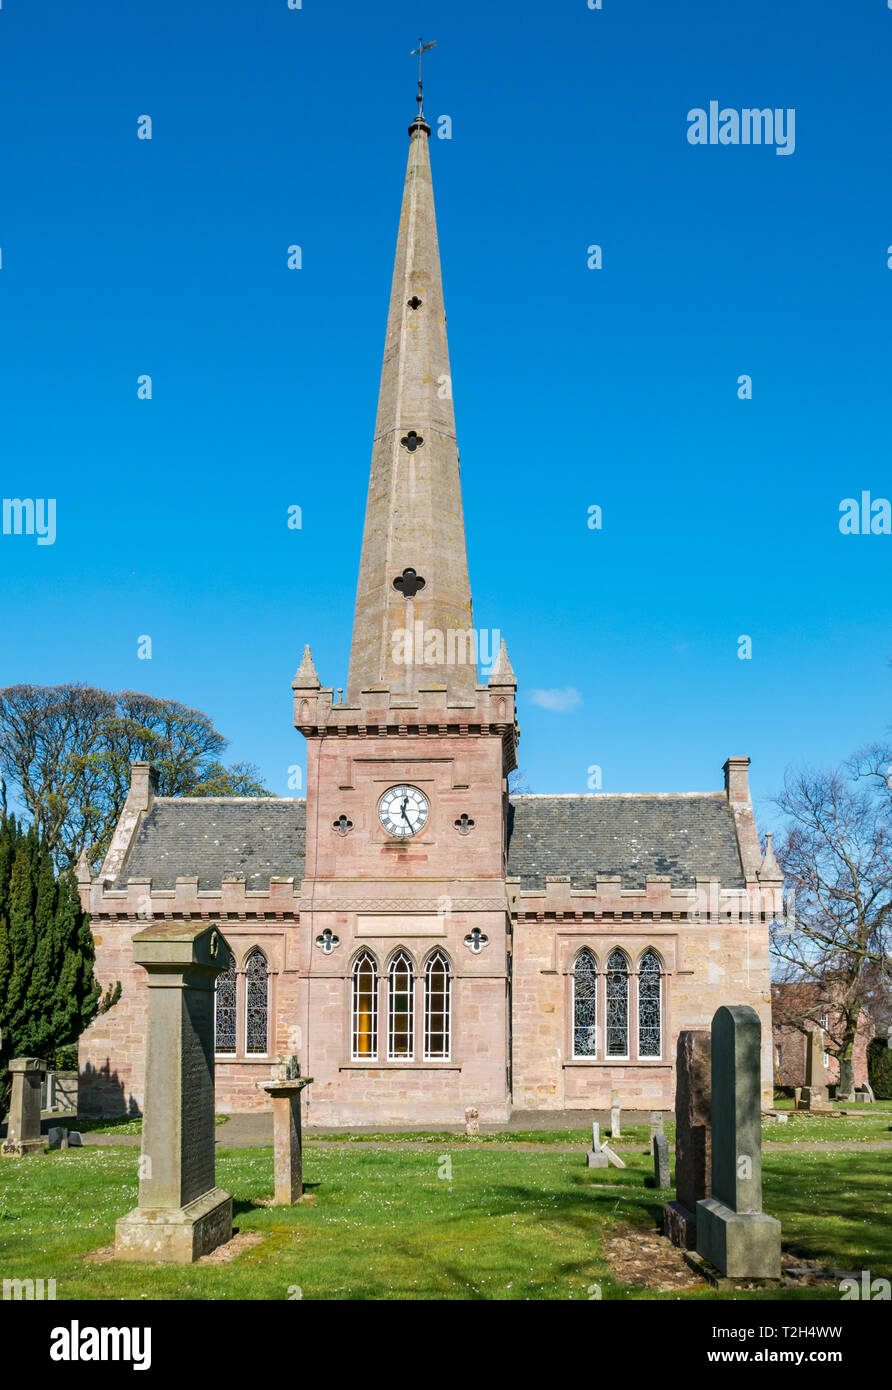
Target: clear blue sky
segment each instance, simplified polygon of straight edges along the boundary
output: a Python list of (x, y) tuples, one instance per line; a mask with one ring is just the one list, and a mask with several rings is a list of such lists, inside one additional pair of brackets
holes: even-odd
[[(344, 686), (383, 338), (415, 76), (409, 52), (419, 34), (439, 40), (426, 74), (427, 116), (450, 115), (454, 138), (432, 142), (476, 623), (505, 635), (520, 684), (521, 760), (533, 791), (585, 791), (588, 765), (602, 766), (604, 791), (718, 788), (725, 756), (748, 752), (763, 825), (787, 764), (833, 764), (892, 721), (891, 536), (842, 537), (837, 526), (843, 497), (891, 497), (890, 436), (892, 13), (884, 3), (627, 1), (473, 4), (259, 0), (154, 0), (151, 5), (4, 0), (0, 18), (0, 419), (3, 495), (57, 499), (56, 544), (0, 535), (3, 612), (0, 683), (80, 681), (171, 696), (206, 710), (232, 742), (227, 757), (255, 761), (277, 793), (305, 749), (291, 725), (291, 679), (307, 640), (324, 683)], [(780, 158), (771, 147), (690, 146), (686, 114), (714, 99), (722, 106), (796, 108), (796, 153)], [(559, 712), (532, 703), (533, 689), (578, 690), (580, 703)], [(289, 243), (303, 247), (303, 270), (286, 269)], [(154, 400), (137, 400), (139, 374), (152, 375)], [(587, 269), (589, 244), (603, 246), (604, 269)], [(737, 377), (752, 375), (753, 400), (737, 400)], [(137, 140), (137, 117), (152, 116), (152, 142)], [(136, 659), (140, 635), (153, 637), (153, 660)], [(302, 506), (303, 530), (286, 528), (290, 504)], [(603, 531), (588, 530), (590, 505), (603, 507)], [(739, 635), (752, 637), (753, 660), (737, 659)]]

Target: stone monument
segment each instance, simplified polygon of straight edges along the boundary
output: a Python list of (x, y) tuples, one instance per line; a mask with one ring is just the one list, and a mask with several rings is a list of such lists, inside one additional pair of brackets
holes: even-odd
[(696, 1250), (723, 1274), (733, 1278), (780, 1278), (781, 1223), (762, 1211), (760, 1067), (761, 1025), (757, 1012), (749, 1005), (719, 1007), (712, 1021), (711, 1089), (712, 1093), (712, 1195), (697, 1202)]
[(679, 1033), (676, 1058), (676, 1112), (675, 1165), (676, 1200), (664, 1206), (664, 1227), (667, 1237), (679, 1248), (692, 1250), (696, 1248), (696, 1209), (698, 1201), (711, 1194), (711, 1037), (707, 1030), (685, 1030)]
[(292, 1056), (289, 1060), (281, 1059), (273, 1065), (271, 1079), (258, 1082), (258, 1086), (270, 1095), (273, 1105), (274, 1135), (274, 1205), (291, 1205), (303, 1196), (302, 1169), (302, 1144), (300, 1099), (301, 1091), (312, 1082), (312, 1078), (301, 1077), (297, 1058)]
[(664, 1134), (656, 1134), (653, 1139), (652, 1143), (654, 1167), (654, 1184), (657, 1189), (667, 1189), (670, 1185), (670, 1166), (668, 1142)]
[(7, 1136), (0, 1151), (4, 1157), (19, 1157), (42, 1154), (47, 1146), (47, 1140), (41, 1134), (41, 1088), (46, 1072), (46, 1064), (41, 1058), (21, 1057), (10, 1060), (8, 1065), (12, 1076), (12, 1092), (7, 1127)]
[(603, 1152), (600, 1140), (600, 1125), (596, 1122), (592, 1123), (592, 1146), (586, 1156), (586, 1163), (588, 1168), (605, 1168), (609, 1166), (609, 1160), (607, 1154)]
[(618, 1090), (613, 1090), (611, 1098), (611, 1109), (610, 1113), (611, 1135), (611, 1139), (616, 1140), (621, 1139), (621, 1113), (620, 1096)]
[(826, 1104), (828, 1097), (824, 1059), (825, 1046), (824, 1033), (821, 1028), (815, 1028), (806, 1032), (806, 1084), (802, 1091), (803, 1109), (820, 1109)]
[(146, 1040), (146, 1077), (138, 1207), (116, 1222), (115, 1258), (139, 1261), (190, 1263), (231, 1239), (232, 1233), (232, 1198), (215, 1184), (214, 1041), (215, 980), (231, 964), (231, 951), (215, 926), (180, 921), (149, 926), (133, 937), (134, 960), (148, 971), (148, 1018)]

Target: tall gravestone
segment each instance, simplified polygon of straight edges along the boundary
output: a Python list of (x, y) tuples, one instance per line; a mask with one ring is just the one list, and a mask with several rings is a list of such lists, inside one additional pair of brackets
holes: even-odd
[(7, 1136), (0, 1148), (3, 1157), (19, 1157), (42, 1154), (47, 1146), (47, 1140), (41, 1136), (41, 1088), (46, 1072), (46, 1062), (39, 1058), (22, 1057), (13, 1059), (8, 1063), (12, 1078), (12, 1090), (7, 1127)]
[(664, 1227), (666, 1235), (679, 1248), (692, 1250), (696, 1248), (696, 1203), (711, 1194), (711, 1036), (707, 1030), (683, 1030), (677, 1041), (675, 1113), (676, 1118), (675, 1161), (676, 1200), (664, 1205)]
[(281, 1059), (272, 1065), (272, 1078), (257, 1083), (260, 1088), (268, 1093), (272, 1101), (274, 1122), (274, 1205), (291, 1205), (303, 1196), (302, 1168), (301, 1091), (312, 1082), (312, 1078), (300, 1076), (298, 1058), (292, 1057), (287, 1060)]
[(214, 1011), (216, 977), (230, 967), (231, 955), (228, 945), (215, 926), (180, 922), (148, 927), (133, 937), (134, 960), (148, 971), (148, 1012), (145, 1093), (138, 1207), (116, 1222), (115, 1258), (141, 1261), (189, 1263), (229, 1240), (232, 1234), (232, 1198), (215, 1184)]
[(762, 1211), (761, 1155), (761, 1022), (752, 1006), (721, 1006), (712, 1020), (712, 1195), (697, 1202), (696, 1250), (726, 1276), (745, 1278), (780, 1278), (780, 1222)]
[(824, 1064), (825, 1041), (823, 1029), (816, 1028), (806, 1032), (806, 1084), (803, 1090), (803, 1101), (807, 1109), (819, 1108), (827, 1102), (826, 1070)]

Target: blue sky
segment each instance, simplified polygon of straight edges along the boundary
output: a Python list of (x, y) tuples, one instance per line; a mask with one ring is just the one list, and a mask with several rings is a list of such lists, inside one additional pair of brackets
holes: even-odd
[[(892, 9), (873, 3), (619, 3), (432, 3), (257, 0), (155, 0), (148, 6), (5, 0), (0, 15), (0, 426), (4, 496), (57, 499), (57, 541), (0, 535), (0, 683), (80, 681), (165, 695), (205, 709), (231, 741), (228, 758), (254, 760), (278, 793), (305, 749), (291, 725), (290, 681), (307, 640), (324, 683), (344, 686), (389, 286), (414, 89), (413, 45), (419, 32), (439, 42), (426, 71), (427, 116), (450, 115), (453, 138), (432, 144), (476, 625), (504, 634), (520, 684), (521, 762), (533, 791), (585, 791), (588, 767), (600, 765), (604, 791), (718, 788), (726, 755), (747, 752), (763, 825), (787, 764), (834, 764), (892, 722), (891, 536), (841, 536), (841, 499), (892, 496), (890, 392)], [(796, 109), (796, 150), (687, 143), (689, 109), (719, 106)], [(577, 690), (575, 706), (555, 712), (532, 702), (536, 690)], [(136, 399), (140, 374), (152, 374), (153, 400)], [(286, 250), (300, 243), (304, 269), (288, 271)], [(137, 140), (137, 118), (152, 115), (153, 140)], [(603, 247), (603, 270), (587, 268), (587, 247)], [(303, 529), (287, 529), (287, 508), (302, 507)], [(152, 661), (137, 659), (140, 635), (152, 636)], [(752, 376), (753, 400), (737, 399), (742, 373)], [(589, 506), (603, 508), (603, 530), (588, 529)], [(740, 635), (752, 637), (752, 660), (737, 658)]]

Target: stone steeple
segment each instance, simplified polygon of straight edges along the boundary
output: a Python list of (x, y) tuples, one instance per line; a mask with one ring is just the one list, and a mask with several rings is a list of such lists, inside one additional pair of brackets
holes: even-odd
[(423, 688), (445, 687), (449, 704), (475, 701), (477, 667), (445, 315), (429, 153), (430, 128), (420, 115), (409, 128), (410, 145), (395, 259), (356, 602), (347, 699), (349, 705), (360, 704), (362, 690), (387, 688), (393, 696), (415, 699)]

